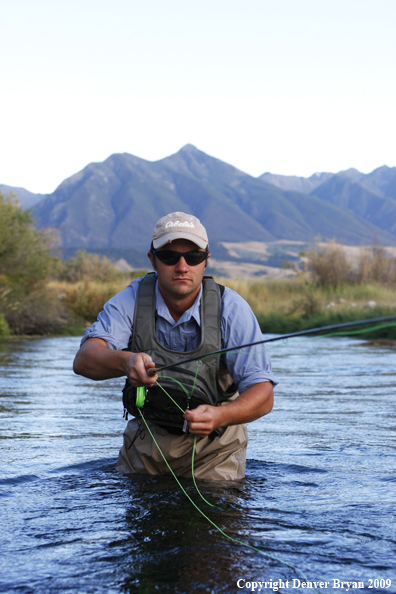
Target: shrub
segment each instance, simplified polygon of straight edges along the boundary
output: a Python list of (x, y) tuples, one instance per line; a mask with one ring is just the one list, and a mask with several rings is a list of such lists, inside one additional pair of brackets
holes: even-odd
[(76, 316), (87, 323), (91, 323), (95, 321), (104, 304), (114, 295), (125, 287), (129, 281), (125, 281), (110, 283), (104, 283), (92, 281), (74, 283), (53, 281), (48, 285), (52, 292), (57, 295), (58, 301), (62, 302), (64, 306), (72, 315)]
[(340, 285), (353, 282), (356, 276), (351, 266), (347, 260), (344, 250), (333, 243), (330, 244), (320, 251), (317, 247), (307, 254), (307, 268), (312, 274), (313, 278), (319, 286), (330, 287), (328, 286), (336, 287)]
[(118, 280), (125, 275), (118, 271), (111, 260), (105, 256), (101, 256), (97, 254), (88, 253), (83, 250), (78, 250), (74, 257), (64, 262), (62, 267), (58, 262), (58, 268), (54, 274), (55, 278), (73, 283), (83, 281), (113, 282)]
[(23, 211), (18, 202), (11, 195), (6, 198), (0, 193), (0, 274), (9, 286), (18, 285), (27, 291), (48, 276), (51, 257), (46, 241), (45, 233), (36, 231), (33, 226), (30, 211)]
[(9, 336), (11, 332), (10, 333), (10, 328), (6, 320), (2, 314), (0, 312), (0, 339), (3, 338), (5, 338)]
[(393, 285), (396, 284), (396, 258), (391, 258), (387, 256), (384, 249), (380, 246), (375, 244), (371, 249), (366, 249), (361, 251), (358, 267), (358, 279), (360, 283), (377, 282), (383, 284)]
[(14, 303), (14, 307), (10, 307), (7, 311), (7, 322), (13, 334), (22, 335), (50, 335), (63, 333), (70, 323), (70, 319), (66, 309), (63, 304), (54, 298), (44, 288), (33, 292), (22, 299)]
[[(47, 243), (47, 234), (34, 229), (30, 211), (23, 211), (18, 202), (12, 195), (6, 198), (0, 193), (0, 313), (13, 333), (22, 334), (47, 334), (59, 330), (64, 322), (60, 306), (52, 301), (45, 287), (51, 265), (52, 259)], [(7, 328), (1, 332), (7, 332)]]
[(298, 299), (294, 299), (288, 313), (292, 315), (292, 314), (301, 312), (303, 318), (308, 318), (313, 316), (319, 313), (322, 308), (321, 301), (320, 297), (314, 287), (307, 282)]

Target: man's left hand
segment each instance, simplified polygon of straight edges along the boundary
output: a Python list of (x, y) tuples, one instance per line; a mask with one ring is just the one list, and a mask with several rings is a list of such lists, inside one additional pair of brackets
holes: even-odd
[(213, 431), (219, 427), (225, 427), (238, 424), (251, 422), (270, 412), (273, 406), (273, 384), (269, 381), (259, 383), (252, 386), (247, 390), (241, 394), (234, 400), (228, 402), (222, 406), (201, 405), (194, 409), (186, 411), (184, 418), (188, 423), (190, 433), (201, 437), (209, 436)]
[(192, 410), (187, 410), (183, 418), (188, 421), (189, 429), (189, 433), (195, 435), (202, 437), (210, 435), (217, 427), (221, 426), (221, 407), (216, 407), (209, 405), (199, 405), (198, 407)]

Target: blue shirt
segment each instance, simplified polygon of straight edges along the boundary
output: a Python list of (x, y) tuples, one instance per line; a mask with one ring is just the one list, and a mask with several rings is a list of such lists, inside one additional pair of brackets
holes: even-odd
[[(96, 322), (86, 330), (81, 344), (88, 338), (100, 338), (106, 341), (108, 347), (118, 350), (127, 348), (133, 329), (134, 310), (138, 286), (142, 278), (133, 281), (123, 290), (117, 294), (106, 303)], [(156, 335), (161, 344), (172, 350), (189, 352), (198, 347), (201, 339), (201, 325), (200, 306), (202, 287), (194, 303), (177, 322), (172, 318), (156, 283)], [(237, 293), (226, 287), (222, 296), (221, 321), (222, 348), (238, 347), (241, 345), (262, 340), (262, 334), (256, 318), (247, 302)], [(263, 344), (223, 355), (221, 356), (241, 394), (256, 383), (271, 381), (274, 385), (278, 383), (272, 372), (270, 358)]]

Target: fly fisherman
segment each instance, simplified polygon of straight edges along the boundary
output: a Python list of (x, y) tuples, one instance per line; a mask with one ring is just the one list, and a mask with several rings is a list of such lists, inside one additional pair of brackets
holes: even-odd
[[(247, 302), (232, 290), (216, 284), (211, 277), (203, 277), (210, 256), (206, 230), (196, 217), (177, 211), (160, 219), (155, 226), (148, 255), (154, 272), (133, 281), (123, 290), (106, 303), (96, 322), (86, 331), (74, 362), (74, 372), (97, 381), (126, 375), (127, 380), (123, 393), (124, 408), (135, 417), (128, 422), (116, 469), (122, 473), (169, 474), (169, 470), (145, 425), (143, 416), (172, 469), (179, 476), (191, 476), (192, 445), (197, 436), (194, 467), (196, 477), (214, 480), (223, 479), (230, 480), (243, 478), (245, 474), (247, 437), (246, 424), (270, 412), (273, 405), (273, 386), (277, 383), (272, 372), (269, 356), (262, 345), (250, 351), (237, 352), (238, 346), (262, 340), (262, 335), (257, 321)], [(149, 376), (150, 370), (188, 358), (199, 354), (200, 360)], [(136, 408), (136, 387), (146, 386), (146, 397), (143, 409)], [(206, 353), (234, 347), (236, 351), (205, 358)]]

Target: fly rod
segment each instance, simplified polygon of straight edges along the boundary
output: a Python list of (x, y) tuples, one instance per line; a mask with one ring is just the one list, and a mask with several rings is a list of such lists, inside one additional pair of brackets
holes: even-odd
[[(385, 317), (354, 321), (337, 324), (306, 330), (296, 332), (285, 335), (281, 335), (270, 339), (265, 339), (255, 342), (214, 351), (206, 354), (204, 358), (254, 346), (300, 336), (305, 336), (318, 333), (336, 330), (344, 328), (391, 321), (396, 321), (396, 315)], [(188, 363), (202, 359), (202, 355), (201, 355), (179, 360), (174, 363), (168, 364), (158, 368), (149, 368), (146, 373), (151, 377), (161, 371), (169, 369)]]

